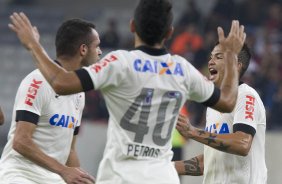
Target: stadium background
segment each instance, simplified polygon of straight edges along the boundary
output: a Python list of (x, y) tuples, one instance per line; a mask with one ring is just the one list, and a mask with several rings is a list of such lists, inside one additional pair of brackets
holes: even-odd
[[(267, 113), (266, 156), (268, 171), (268, 184), (282, 184), (282, 178), (281, 174), (282, 168), (282, 150), (281, 146), (282, 134), (282, 123), (280, 119), (282, 112), (282, 64), (281, 60), (282, 52), (282, 0), (177, 0), (173, 0), (175, 34), (167, 45), (168, 49), (187, 58), (191, 63), (205, 74), (207, 70), (206, 65), (210, 51), (217, 38), (216, 28), (219, 24), (229, 32), (230, 22), (233, 18), (239, 19), (241, 23), (245, 25), (247, 34), (247, 42), (253, 54), (252, 61), (244, 80), (258, 91), (265, 105)], [(4, 126), (0, 127), (0, 154), (6, 141), (11, 119), (12, 109), (17, 88), (23, 77), (34, 69), (31, 56), (19, 43), (15, 35), (8, 29), (9, 15), (14, 11), (23, 11), (30, 17), (34, 25), (38, 27), (41, 34), (41, 42), (54, 59), (55, 55), (54, 41), (57, 28), (65, 19), (77, 17), (92, 21), (97, 27), (102, 41), (101, 48), (104, 53), (117, 48), (130, 49), (133, 45), (133, 36), (130, 34), (128, 24), (136, 4), (139, 0), (87, 0), (75, 1), (59, 0), (55, 1), (41, 0), (0, 0), (0, 104), (5, 114), (6, 120)], [(102, 156), (106, 137), (107, 113), (104, 102), (99, 92), (89, 92), (87, 97), (82, 128), (77, 147), (81, 160), (82, 166), (95, 176), (98, 164)], [(204, 127), (204, 107), (194, 103), (187, 103), (187, 107), (191, 120), (196, 126)], [(187, 159), (202, 152), (203, 146), (193, 141), (188, 141), (184, 147), (184, 158)], [(202, 177), (183, 177), (182, 183), (196, 184), (201, 182)]]

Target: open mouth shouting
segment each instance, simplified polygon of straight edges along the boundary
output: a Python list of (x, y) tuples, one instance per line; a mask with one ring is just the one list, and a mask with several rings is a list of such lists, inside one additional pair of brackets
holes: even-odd
[(214, 81), (216, 78), (218, 71), (215, 69), (211, 67), (209, 67), (210, 77), (209, 75), (209, 80)]

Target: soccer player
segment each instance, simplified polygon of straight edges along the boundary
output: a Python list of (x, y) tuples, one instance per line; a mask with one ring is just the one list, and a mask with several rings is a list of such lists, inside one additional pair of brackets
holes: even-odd
[[(180, 175), (204, 175), (203, 184), (215, 183), (220, 184), (232, 183), (249, 184), (266, 184), (267, 176), (267, 170), (265, 162), (265, 139), (266, 121), (265, 108), (258, 94), (253, 88), (242, 82), (239, 83), (238, 95), (236, 105), (234, 109), (231, 113), (224, 113), (208, 108), (206, 116), (206, 126), (205, 131), (199, 129), (192, 126), (189, 121), (185, 116), (180, 115), (177, 125), (177, 128), (184, 137), (192, 139), (204, 144), (204, 153), (189, 160), (175, 162), (176, 169)], [(210, 73), (210, 80), (214, 82), (216, 86), (220, 86), (223, 81), (225, 62), (225, 57), (220, 43), (213, 48), (208, 66)], [(251, 56), (247, 45), (244, 45), (238, 56), (237, 70), (241, 78), (247, 69), (250, 61)]]
[(5, 120), (4, 116), (4, 112), (3, 114), (2, 110), (0, 106), (0, 125), (3, 125)]
[[(8, 141), (4, 149), (0, 163), (0, 183), (11, 184), (61, 184), (65, 183), (72, 184), (77, 184), (94, 183), (94, 178), (81, 169), (78, 157), (75, 149), (76, 137), (78, 133), (81, 122), (81, 117), (85, 102), (84, 92), (66, 96), (62, 96), (56, 93), (45, 79), (41, 72), (37, 69), (28, 74), (22, 81), (17, 92), (13, 111), (12, 122), (8, 137)], [(72, 19), (63, 23), (58, 30), (56, 37), (56, 48), (57, 58), (54, 63), (68, 71), (72, 71), (91, 64), (96, 61), (101, 53), (99, 46), (100, 40), (93, 24), (79, 19)], [(65, 83), (71, 83), (71, 81), (65, 81)]]
[(51, 62), (48, 56), (39, 42), (28, 18), (22, 13), (14, 13), (11, 17), (11, 22), (9, 26), (18, 36), (22, 43), (33, 55), (37, 66), (58, 94), (70, 94), (94, 89), (101, 90), (109, 111), (109, 122), (106, 147), (98, 169), (97, 184), (179, 184), (179, 179), (177, 173), (171, 161), (172, 156), (171, 145), (171, 134), (176, 122), (179, 111), (187, 99), (193, 100), (222, 111), (231, 112), (235, 104), (238, 90), (237, 55), (241, 49), (246, 36), (243, 26), (240, 26), (238, 21), (233, 21), (229, 35), (225, 38), (223, 30), (219, 27), (218, 31), (220, 44), (224, 50), (224, 54), (226, 63), (224, 81), (220, 87), (216, 89), (212, 82), (207, 80), (186, 60), (179, 56), (169, 54), (164, 46), (165, 41), (170, 37), (173, 31), (172, 22), (172, 6), (169, 0), (141, 0), (135, 10), (134, 17), (130, 23), (130, 27), (135, 37), (135, 49), (130, 51), (120, 50), (110, 52), (100, 62), (73, 72), (66, 71)]

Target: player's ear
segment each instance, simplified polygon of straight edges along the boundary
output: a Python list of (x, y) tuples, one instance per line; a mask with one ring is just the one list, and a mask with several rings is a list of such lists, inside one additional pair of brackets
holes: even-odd
[(241, 69), (242, 71), (243, 64), (240, 62), (238, 62), (238, 71), (240, 75)]
[(170, 39), (171, 38), (174, 31), (174, 27), (172, 26), (171, 26), (165, 36), (165, 39)]
[(135, 33), (136, 28), (135, 30), (135, 24), (134, 19), (131, 19), (130, 22), (130, 31), (133, 33)]
[(85, 44), (81, 44), (83, 45), (80, 45), (79, 51), (81, 56), (85, 56), (87, 54), (88, 50), (88, 46)]

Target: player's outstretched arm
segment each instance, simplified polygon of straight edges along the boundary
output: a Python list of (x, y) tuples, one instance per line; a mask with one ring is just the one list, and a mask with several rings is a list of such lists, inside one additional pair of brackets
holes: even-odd
[(0, 125), (3, 125), (5, 120), (3, 111), (2, 110), (0, 106)]
[(194, 127), (190, 124), (189, 119), (185, 116), (180, 114), (177, 123), (176, 128), (180, 133), (180, 134), (186, 138), (190, 138), (198, 142), (202, 143), (218, 150), (221, 151), (225, 152), (242, 156), (244, 156), (248, 155), (249, 151), (250, 150), (253, 138), (252, 135), (239, 131), (238, 131), (234, 133), (225, 134), (221, 134), (211, 133)]
[(176, 170), (179, 175), (184, 175), (199, 176), (203, 175), (204, 167), (204, 156), (203, 154), (192, 158), (190, 160), (186, 160), (176, 161), (174, 162)]
[(220, 99), (213, 108), (219, 111), (224, 112), (231, 112), (233, 109), (236, 103), (238, 91), (239, 78), (239, 74), (237, 70), (238, 59), (238, 55), (242, 48), (246, 38), (246, 34), (244, 31), (244, 26), (240, 25), (238, 20), (233, 20), (230, 31), (227, 37), (224, 36), (224, 31), (220, 26), (218, 29), (219, 44), (220, 44), (223, 50), (225, 62), (225, 68), (224, 77), (221, 84), (220, 88), (221, 92)]
[(64, 95), (71, 94), (83, 91), (82, 86), (79, 79), (75, 73), (76, 72), (69, 72), (59, 66), (52, 61), (44, 49), (41, 45), (39, 41), (39, 34), (36, 28), (32, 26), (28, 18), (25, 14), (21, 12), (22, 13), (14, 13), (10, 16), (11, 22), (8, 26), (12, 30), (16, 33), (18, 37), (21, 42), (31, 53), (34, 58), (36, 65), (49, 83), (57, 94)]

